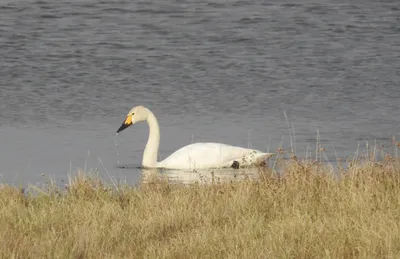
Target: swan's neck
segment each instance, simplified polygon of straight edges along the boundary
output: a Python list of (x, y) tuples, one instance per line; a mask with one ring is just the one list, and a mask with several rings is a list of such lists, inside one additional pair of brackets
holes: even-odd
[(149, 126), (149, 136), (143, 156), (142, 165), (144, 167), (151, 168), (156, 167), (157, 162), (159, 145), (160, 139), (160, 131), (158, 123), (156, 118), (153, 113), (149, 111), (148, 117), (147, 118), (147, 122)]

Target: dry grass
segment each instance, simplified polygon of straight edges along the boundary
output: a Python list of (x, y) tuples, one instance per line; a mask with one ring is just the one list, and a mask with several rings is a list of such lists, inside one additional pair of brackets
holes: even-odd
[(283, 176), (279, 177), (271, 173), (264, 173), (261, 181), (245, 181), (208, 185), (196, 185), (181, 187), (161, 182), (145, 184), (137, 188), (127, 186), (107, 187), (97, 179), (80, 173), (71, 181), (66, 189), (58, 189), (55, 185), (43, 190), (34, 189), (35, 194), (27, 194), (14, 187), (0, 186), (0, 254), (2, 258), (400, 258), (400, 160), (388, 156), (384, 161), (378, 162), (367, 159), (357, 159), (348, 167), (339, 169), (334, 176), (330, 167), (319, 162), (299, 161), (295, 158), (283, 162)]

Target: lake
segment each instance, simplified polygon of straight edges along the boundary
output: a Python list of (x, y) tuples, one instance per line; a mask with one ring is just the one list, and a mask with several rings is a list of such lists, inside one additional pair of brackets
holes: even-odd
[(160, 158), (164, 158), (180, 147), (195, 142), (211, 141), (275, 152), (279, 146), (289, 150), (292, 141), (300, 158), (308, 152), (314, 152), (318, 133), (322, 147), (326, 148), (326, 160), (332, 162), (353, 154), (359, 146), (388, 145), (391, 136), (400, 136), (400, 1), (307, 1), (190, 1), (186, 0), (106, 1), (35, 1), (21, 0), (0, 2), (0, 182), (18, 185), (41, 183), (48, 176), (59, 182), (79, 168), (97, 169), (102, 178), (126, 179), (127, 183), (137, 183), (141, 176), (140, 165), (149, 130), (145, 123), (135, 125), (115, 136), (128, 110), (137, 105), (147, 106), (158, 118), (161, 130)]

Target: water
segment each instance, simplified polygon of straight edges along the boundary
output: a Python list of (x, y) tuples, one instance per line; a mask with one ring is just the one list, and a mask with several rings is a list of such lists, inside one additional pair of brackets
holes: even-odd
[(349, 3), (334, 1), (170, 1), (37, 1), (2, 1), (0, 8), (0, 164), (1, 182), (16, 184), (36, 183), (44, 180), (42, 174), (53, 177), (58, 181), (67, 178), (69, 172), (81, 168), (98, 169), (101, 176), (125, 179), (130, 183), (138, 182), (141, 171), (135, 167), (140, 165), (142, 153), (147, 139), (147, 127), (144, 123), (133, 126), (116, 137), (115, 132), (129, 109), (136, 105), (145, 105), (155, 113), (161, 126), (160, 158), (165, 157), (178, 148), (194, 141), (212, 141), (273, 151), (281, 144), (286, 148), (290, 146), (289, 129), (284, 113), (288, 116), (289, 124), (294, 126), (297, 153), (304, 156), (305, 150), (314, 150), (318, 130), (329, 161), (352, 154), (356, 151), (359, 142), (364, 145), (364, 140), (386, 144), (391, 136), (399, 135), (400, 115), (400, 3), (396, 1), (353, 1)]

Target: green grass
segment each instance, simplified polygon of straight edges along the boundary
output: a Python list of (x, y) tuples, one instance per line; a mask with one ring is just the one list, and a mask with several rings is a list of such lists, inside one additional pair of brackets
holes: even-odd
[(276, 175), (270, 170), (262, 173), (259, 181), (247, 180), (207, 185), (196, 184), (182, 187), (159, 180), (150, 181), (137, 187), (127, 186), (107, 186), (95, 177), (82, 173), (77, 174), (65, 189), (51, 185), (43, 189), (32, 188), (25, 193), (15, 187), (4, 185), (0, 186), (0, 257), (5, 258), (400, 258), (400, 158), (387, 156), (384, 160), (378, 162), (371, 159), (355, 159), (350, 166), (338, 169), (337, 175), (333, 176), (331, 167), (326, 164), (309, 160), (301, 161), (295, 158), (279, 161), (283, 176)]

